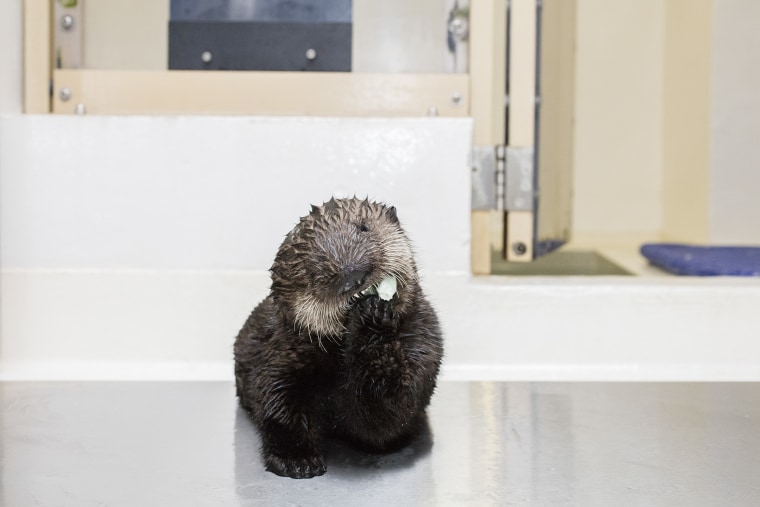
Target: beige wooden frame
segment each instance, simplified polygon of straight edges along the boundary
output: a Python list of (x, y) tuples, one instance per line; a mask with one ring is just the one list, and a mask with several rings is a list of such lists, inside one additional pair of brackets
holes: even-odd
[[(473, 118), (473, 143), (477, 145), (494, 146), (503, 144), (505, 135), (504, 106), (506, 83), (506, 48), (497, 42), (506, 40), (506, 0), (472, 0), (470, 10), (470, 68), (471, 90), (471, 114)], [(471, 270), (474, 275), (491, 274), (491, 249), (500, 249), (503, 232), (503, 213), (495, 210), (477, 210), (471, 212)]]
[(24, 53), (23, 68), (23, 88), (24, 94), (23, 98), (24, 112), (31, 114), (44, 114), (50, 112), (50, 101), (49, 90), (51, 75), (51, 6), (50, 0), (24, 0), (23, 7), (23, 49)]
[[(510, 84), (509, 97), (510, 105), (508, 118), (509, 128), (508, 147), (519, 148), (535, 147), (535, 128), (536, 48), (536, 0), (511, 0), (511, 24), (509, 33), (510, 53)], [(504, 213), (504, 240), (503, 247), (506, 260), (510, 262), (530, 262), (533, 256), (532, 247), (534, 240), (534, 211), (509, 211)], [(517, 254), (513, 246), (517, 244), (525, 245), (526, 249), (523, 254)]]
[[(352, 116), (362, 115), (379, 116), (409, 115), (420, 116), (428, 115), (432, 107), (440, 116), (467, 116), (469, 112), (469, 77), (465, 74), (449, 74), (445, 75), (264, 72), (138, 71), (84, 70), (65, 69), (53, 71), (54, 84), (53, 113), (72, 114), (82, 103), (87, 114), (237, 114)], [(64, 88), (70, 89), (70, 99), (62, 101), (60, 91)]]

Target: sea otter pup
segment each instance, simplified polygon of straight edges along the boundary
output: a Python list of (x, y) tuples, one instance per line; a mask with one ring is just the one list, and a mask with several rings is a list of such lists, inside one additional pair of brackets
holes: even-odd
[(271, 292), (251, 313), (237, 337), (234, 346), (236, 386), (241, 405), (249, 411), (261, 434), (266, 469), (279, 475), (305, 479), (325, 473), (326, 467), (320, 449), (323, 437), (336, 436), (370, 451), (389, 451), (407, 442), (425, 421), (425, 411), (433, 393), (444, 347), (437, 316), (420, 287), (411, 245), (397, 218), (396, 208), (366, 200), (334, 199), (315, 207), (287, 235), (277, 253), (271, 269)]

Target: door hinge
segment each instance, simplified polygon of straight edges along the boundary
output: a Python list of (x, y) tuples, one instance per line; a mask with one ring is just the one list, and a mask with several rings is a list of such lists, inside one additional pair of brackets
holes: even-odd
[(534, 147), (506, 147), (504, 188), (504, 210), (509, 211), (534, 211)]
[(503, 209), (504, 151), (504, 146), (480, 145), (473, 145), (471, 153), (472, 182), (471, 189), (471, 209), (476, 210), (496, 210)]
[(471, 206), (473, 210), (522, 211), (532, 211), (534, 204), (533, 168), (534, 160), (532, 147), (518, 148), (500, 145), (494, 146), (475, 145), (472, 149), (471, 161), (472, 173), (472, 181)]

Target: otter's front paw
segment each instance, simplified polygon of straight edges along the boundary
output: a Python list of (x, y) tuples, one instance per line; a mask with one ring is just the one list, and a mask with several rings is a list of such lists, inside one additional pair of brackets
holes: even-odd
[(310, 478), (323, 475), (326, 471), (326, 466), (321, 455), (316, 454), (309, 457), (284, 457), (271, 454), (265, 456), (266, 469), (280, 476), (298, 479)]
[(387, 301), (382, 299), (375, 295), (360, 299), (354, 308), (356, 318), (355, 323), (376, 332), (382, 332), (395, 331), (398, 326), (399, 317), (394, 308), (393, 301), (397, 298)]

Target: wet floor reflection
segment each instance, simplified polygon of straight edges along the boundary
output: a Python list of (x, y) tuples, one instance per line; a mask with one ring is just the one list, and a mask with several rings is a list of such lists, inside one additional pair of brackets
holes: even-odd
[(433, 457), (437, 498), (474, 498), (482, 505), (673, 505), (685, 502), (689, 505), (721, 505), (724, 498), (741, 500), (731, 505), (760, 505), (760, 490), (752, 476), (760, 467), (760, 408), (754, 400), (760, 395), (760, 384), (510, 383), (447, 384), (445, 393), (435, 400), (431, 415), (436, 442)]
[(407, 446), (391, 454), (367, 454), (340, 442), (330, 442), (326, 449), (327, 475), (307, 480), (285, 479), (263, 470), (258, 432), (236, 401), (232, 383), (0, 383), (0, 504), (15, 507), (43, 505), (67, 506), (194, 505), (202, 506), (271, 504), (316, 505), (592, 505), (760, 505), (757, 475), (760, 463), (760, 384), (468, 383), (442, 383), (429, 410), (429, 427)]

